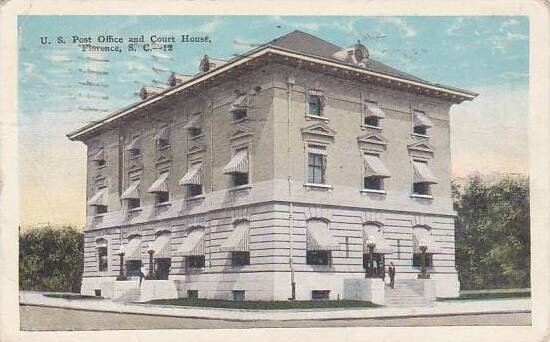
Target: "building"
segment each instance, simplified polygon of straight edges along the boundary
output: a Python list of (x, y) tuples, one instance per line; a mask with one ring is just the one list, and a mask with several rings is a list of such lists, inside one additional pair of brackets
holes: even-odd
[(112, 297), (136, 286), (136, 281), (116, 281), (123, 260), (122, 275), (134, 280), (142, 267), (157, 283), (182, 297), (259, 300), (287, 300), (295, 293), (295, 299), (343, 298), (343, 279), (363, 278), (370, 259), (376, 274), (383, 277), (384, 264), (395, 263), (398, 279), (416, 279), (423, 257), (439, 297), (457, 297), (459, 289), (454, 252), (454, 220), (450, 184), (450, 135), (449, 118), (451, 105), (476, 98), (475, 93), (430, 82), (399, 71), (371, 58), (368, 49), (359, 42), (346, 49), (296, 30), (228, 61), (203, 58), (198, 74), (191, 76), (172, 75), (166, 87), (148, 87), (139, 92), (142, 100), (68, 134), (69, 139), (83, 142), (87, 147), (87, 222), (85, 232), (85, 256), (82, 292), (91, 295), (96, 287)]

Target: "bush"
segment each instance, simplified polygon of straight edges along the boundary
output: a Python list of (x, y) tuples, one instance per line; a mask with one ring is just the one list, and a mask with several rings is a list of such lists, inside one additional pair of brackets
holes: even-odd
[(70, 226), (64, 226), (57, 229), (51, 227), (31, 229), (20, 233), (19, 238), (19, 285), (21, 290), (71, 292), (80, 292), (83, 263), (83, 233)]

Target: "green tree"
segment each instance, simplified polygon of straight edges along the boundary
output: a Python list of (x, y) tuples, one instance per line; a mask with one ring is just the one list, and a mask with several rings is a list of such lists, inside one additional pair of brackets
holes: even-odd
[(462, 189), (457, 185), (453, 183), (453, 191), (454, 207), (458, 214), (456, 221), (456, 263), (460, 281), (463, 289), (480, 289), (526, 287), (530, 287), (530, 228), (529, 205), (529, 190), (527, 177), (507, 177), (493, 184), (488, 184), (479, 177), (475, 176), (468, 179), (468, 184)]
[(64, 226), (57, 229), (50, 227), (33, 229), (21, 232), (19, 238), (19, 281), (20, 289), (29, 290), (71, 292), (79, 292), (81, 283), (83, 260), (83, 234), (71, 226)]

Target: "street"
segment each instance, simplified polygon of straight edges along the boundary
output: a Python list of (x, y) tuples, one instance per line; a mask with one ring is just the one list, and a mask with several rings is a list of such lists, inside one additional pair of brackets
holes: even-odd
[(156, 329), (210, 329), (265, 328), (269, 327), (278, 328), (333, 327), (371, 327), (420, 326), (443, 326), (470, 325), (474, 326), (495, 325), (531, 325), (531, 313), (513, 313), (462, 315), (454, 315), (423, 317), (395, 318), (380, 318), (333, 320), (267, 321), (250, 321), (242, 322), (214, 319), (185, 318), (99, 312), (21, 305), (20, 312), (21, 330), (99, 330)]

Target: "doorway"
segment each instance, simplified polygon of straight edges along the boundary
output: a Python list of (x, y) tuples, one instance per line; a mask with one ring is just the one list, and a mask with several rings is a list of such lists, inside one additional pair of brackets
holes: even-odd
[(158, 258), (156, 259), (155, 260), (155, 278), (159, 280), (167, 280), (168, 278), (171, 266), (171, 259), (169, 258)]

